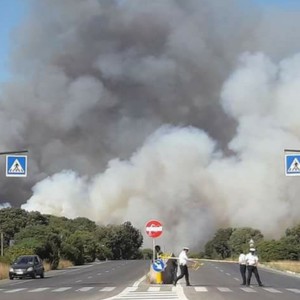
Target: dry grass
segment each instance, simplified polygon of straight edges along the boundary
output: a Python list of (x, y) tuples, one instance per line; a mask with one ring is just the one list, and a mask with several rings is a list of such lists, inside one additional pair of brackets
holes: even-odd
[(58, 269), (65, 269), (69, 267), (73, 266), (73, 263), (67, 260), (60, 260), (58, 267)]
[(300, 273), (300, 261), (278, 261), (274, 262), (270, 262), (266, 263), (263, 264), (269, 267), (277, 270), (294, 272), (299, 273)]
[(0, 263), (0, 280), (8, 278), (8, 275), (10, 266), (6, 264), (2, 263)]

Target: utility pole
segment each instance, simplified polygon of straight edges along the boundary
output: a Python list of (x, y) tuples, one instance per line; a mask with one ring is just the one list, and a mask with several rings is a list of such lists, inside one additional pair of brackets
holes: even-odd
[(5, 255), (4, 254), (4, 239), (3, 232), (1, 232), (1, 256)]

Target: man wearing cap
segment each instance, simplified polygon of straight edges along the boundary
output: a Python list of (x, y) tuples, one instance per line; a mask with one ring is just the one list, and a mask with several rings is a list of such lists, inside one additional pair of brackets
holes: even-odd
[(179, 259), (180, 275), (177, 277), (176, 278), (174, 282), (174, 286), (176, 286), (178, 280), (179, 280), (184, 277), (185, 277), (186, 282), (186, 286), (190, 286), (189, 277), (189, 275), (187, 263), (189, 260), (187, 254), (189, 250), (189, 248), (185, 246), (179, 255)]
[(255, 248), (250, 248), (250, 252), (246, 255), (246, 261), (248, 274), (247, 275), (247, 286), (249, 286), (251, 281), (252, 274), (253, 272), (255, 276), (258, 284), (259, 286), (263, 286), (263, 285), (260, 279), (257, 268), (258, 262), (258, 258), (256, 254), (255, 253)]
[(246, 285), (246, 255), (243, 253), (242, 252), (239, 256), (239, 261), (240, 271), (242, 278), (242, 285)]

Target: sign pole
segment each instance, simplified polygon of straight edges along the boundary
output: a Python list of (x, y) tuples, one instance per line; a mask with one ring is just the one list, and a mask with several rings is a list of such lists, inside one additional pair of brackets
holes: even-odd
[(152, 261), (154, 264), (155, 260), (155, 240), (156, 239), (152, 238), (152, 242), (153, 252), (153, 257)]

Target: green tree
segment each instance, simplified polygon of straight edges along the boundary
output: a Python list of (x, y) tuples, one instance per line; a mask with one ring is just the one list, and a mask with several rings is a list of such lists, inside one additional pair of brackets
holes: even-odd
[(31, 245), (29, 244), (35, 245), (34, 252), (38, 255), (43, 259), (45, 259), (49, 262), (52, 269), (56, 269), (58, 265), (59, 259), (59, 252), (61, 240), (58, 232), (53, 231), (50, 227), (43, 225), (37, 225), (35, 226), (28, 226), (21, 230), (15, 236), (16, 246), (26, 243), (26, 245)]
[(263, 237), (262, 233), (258, 230), (247, 227), (243, 227), (241, 228), (237, 228), (233, 229), (233, 230), (228, 243), (229, 246), (231, 251), (231, 255), (236, 258), (240, 253), (244, 252), (244, 253), (249, 251), (249, 242), (252, 238), (255, 244), (255, 245), (260, 242), (263, 238)]

